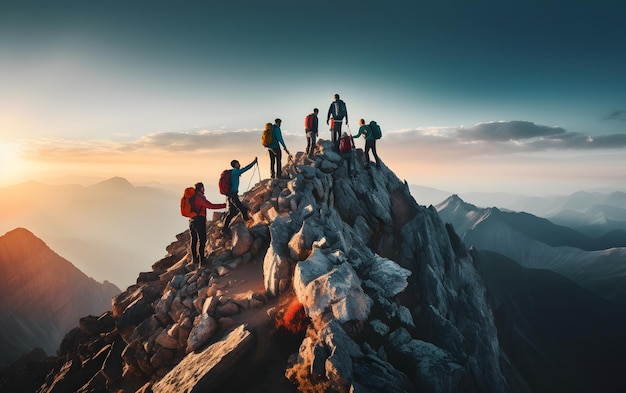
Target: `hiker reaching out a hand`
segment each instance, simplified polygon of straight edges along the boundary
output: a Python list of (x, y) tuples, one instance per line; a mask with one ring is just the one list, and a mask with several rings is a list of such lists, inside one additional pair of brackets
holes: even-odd
[(228, 230), (231, 221), (240, 211), (245, 222), (249, 220), (248, 209), (239, 199), (238, 192), (241, 174), (242, 174), (252, 168), (258, 162), (258, 158), (256, 156), (255, 159), (243, 168), (242, 168), (238, 160), (232, 160), (231, 163), (232, 168), (230, 171), (230, 188), (226, 194), (227, 198), (228, 213), (227, 214), (224, 221), (223, 231), (225, 234)]

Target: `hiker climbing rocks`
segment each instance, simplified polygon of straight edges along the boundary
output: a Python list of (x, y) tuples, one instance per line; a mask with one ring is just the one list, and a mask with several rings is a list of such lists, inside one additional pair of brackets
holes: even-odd
[(277, 178), (281, 178), (281, 171), (282, 165), (281, 161), (282, 155), (280, 148), (280, 144), (288, 155), (290, 154), (285, 145), (280, 127), (282, 123), (282, 119), (276, 118), (273, 127), (272, 134), (271, 143), (266, 146), (268, 149), (270, 160), (270, 170), (272, 179)]
[(334, 142), (335, 148), (338, 148), (339, 141), (341, 134), (342, 122), (345, 116), (346, 124), (348, 126), (348, 115), (346, 105), (344, 101), (340, 99), (339, 94), (334, 94), (334, 101), (330, 105), (327, 115), (326, 123), (330, 125), (331, 133), (331, 140)]
[(241, 174), (249, 170), (258, 162), (258, 158), (256, 156), (255, 159), (246, 166), (242, 168), (238, 160), (231, 160), (230, 181), (230, 189), (226, 192), (227, 200), (228, 212), (224, 220), (224, 225), (222, 230), (225, 234), (228, 230), (231, 221), (240, 211), (245, 222), (249, 220), (248, 208), (243, 205), (239, 198), (238, 192), (240, 179)]
[[(377, 154), (376, 147), (376, 141), (380, 136), (380, 128), (377, 130), (373, 130), (371, 125), (366, 125), (364, 119), (359, 119), (359, 130), (357, 134), (352, 138), (357, 138), (362, 135), (364, 135), (365, 141), (365, 151), (366, 163), (365, 167), (368, 168), (370, 167), (370, 162), (369, 151), (371, 150), (374, 156), (376, 163), (376, 168), (380, 168), (380, 160)], [(375, 127), (378, 127), (377, 124), (373, 121)]]
[(205, 189), (203, 183), (199, 182), (195, 184), (195, 193), (193, 199), (193, 210), (197, 213), (196, 217), (190, 218), (189, 226), (191, 238), (190, 241), (190, 246), (193, 262), (201, 264), (205, 263), (205, 247), (207, 239), (206, 226), (206, 209), (222, 209), (226, 207), (225, 203), (216, 204), (209, 202), (204, 195)]
[(352, 178), (353, 176), (352, 170), (353, 164), (353, 151), (355, 147), (353, 139), (351, 135), (346, 132), (344, 132), (339, 142), (339, 149), (343, 160), (347, 163), (348, 177)]
[(314, 108), (313, 112), (309, 114), (305, 118), (305, 131), (307, 139), (307, 144), (305, 152), (309, 158), (312, 156), (315, 148), (316, 143), (316, 139), (318, 136), (318, 116), (319, 110), (318, 108)]

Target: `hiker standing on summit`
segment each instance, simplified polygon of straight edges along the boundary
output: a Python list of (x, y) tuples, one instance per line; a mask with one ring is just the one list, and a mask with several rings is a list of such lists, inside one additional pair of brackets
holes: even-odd
[(240, 212), (244, 221), (249, 221), (248, 208), (243, 205), (239, 198), (238, 191), (241, 173), (242, 174), (250, 169), (258, 162), (258, 158), (256, 156), (255, 159), (246, 166), (242, 168), (238, 160), (232, 160), (231, 163), (232, 168), (230, 178), (230, 189), (227, 194), (227, 199), (228, 213), (225, 218), (222, 231), (225, 233), (229, 230), (229, 226), (232, 219)]
[(344, 101), (340, 99), (339, 94), (334, 94), (334, 101), (330, 105), (327, 115), (326, 123), (330, 125), (331, 133), (331, 140), (334, 142), (335, 148), (338, 148), (339, 140), (341, 138), (341, 134), (342, 122), (345, 116), (346, 124), (348, 126), (348, 115), (346, 105)]
[(272, 179), (277, 178), (281, 178), (281, 172), (282, 166), (281, 162), (282, 154), (280, 149), (280, 145), (282, 145), (285, 151), (289, 156), (289, 152), (286, 147), (285, 143), (283, 139), (282, 134), (280, 127), (282, 123), (281, 119), (277, 117), (273, 126), (272, 135), (272, 139), (271, 143), (267, 146), (269, 154), (270, 160), (270, 170)]
[(369, 151), (371, 150), (374, 156), (376, 163), (376, 168), (380, 168), (380, 160), (377, 153), (376, 148), (376, 136), (370, 126), (365, 124), (365, 120), (360, 118), (359, 123), (360, 128), (357, 135), (353, 136), (354, 139), (358, 138), (359, 136), (364, 135), (365, 141), (365, 151), (366, 163), (365, 168), (370, 168), (370, 160)]
[(305, 117), (305, 131), (307, 139), (306, 153), (308, 157), (312, 156), (315, 148), (316, 142), (316, 138), (318, 135), (318, 117), (319, 109), (314, 107), (314, 111)]
[(193, 199), (193, 209), (197, 214), (195, 217), (191, 218), (189, 227), (191, 236), (190, 243), (192, 257), (194, 265), (195, 263), (203, 264), (205, 261), (205, 248), (207, 239), (206, 226), (206, 209), (222, 209), (226, 207), (225, 203), (217, 204), (209, 202), (204, 195), (205, 189), (203, 183), (199, 182), (195, 184), (195, 193)]

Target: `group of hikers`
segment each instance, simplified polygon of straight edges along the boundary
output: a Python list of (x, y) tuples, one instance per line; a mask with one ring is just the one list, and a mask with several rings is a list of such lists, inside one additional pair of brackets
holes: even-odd
[[(249, 220), (248, 208), (239, 200), (239, 180), (241, 175), (258, 164), (257, 156), (248, 165), (242, 167), (238, 160), (232, 160), (230, 164), (232, 168), (223, 172), (220, 178), (220, 192), (226, 196), (227, 203), (212, 203), (206, 199), (204, 185), (200, 182), (196, 183), (192, 191), (190, 187), (181, 201), (181, 211), (183, 215), (189, 217), (190, 245), (193, 264), (205, 264), (205, 247), (207, 238), (206, 227), (206, 209), (228, 209), (223, 222), (222, 234), (228, 236), (230, 223), (237, 214), (241, 213), (244, 222)], [(370, 167), (369, 151), (373, 153), (376, 168), (380, 168), (380, 161), (376, 149), (376, 140), (381, 137), (380, 127), (373, 121), (366, 125), (364, 118), (359, 120), (359, 129), (356, 135), (341, 131), (344, 118), (349, 132), (347, 107), (344, 101), (340, 99), (339, 94), (335, 94), (328, 110), (326, 121), (330, 128), (332, 141), (335, 149), (340, 153), (347, 166), (348, 176), (353, 179), (353, 153), (355, 149), (354, 139), (363, 135), (365, 139), (365, 146), (366, 168)], [(272, 123), (266, 123), (262, 136), (262, 144), (267, 148), (270, 160), (270, 173), (272, 179), (285, 179), (281, 172), (282, 162), (281, 146), (289, 157), (290, 155), (282, 136), (281, 126), (282, 120), (278, 118)], [(313, 156), (319, 132), (318, 108), (314, 108), (313, 112), (307, 115), (304, 123), (307, 142), (305, 153), (309, 159)], [(189, 207), (184, 210), (183, 203), (188, 200)]]

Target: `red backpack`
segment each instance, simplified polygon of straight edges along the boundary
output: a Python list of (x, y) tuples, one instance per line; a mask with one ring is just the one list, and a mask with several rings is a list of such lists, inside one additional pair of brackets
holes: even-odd
[(340, 139), (339, 148), (342, 153), (352, 152), (352, 145), (351, 141), (352, 137), (350, 136), (345, 136)]
[(315, 114), (313, 113), (306, 115), (304, 124), (305, 126), (305, 130), (314, 130), (314, 120)]
[(230, 191), (231, 185), (231, 172), (233, 171), (228, 169), (223, 171), (220, 176), (218, 183), (219, 192), (223, 195), (227, 195)]
[(198, 215), (193, 206), (195, 194), (195, 189), (196, 188), (192, 187), (185, 188), (183, 197), (181, 199), (180, 204), (181, 214), (182, 216), (192, 218)]

